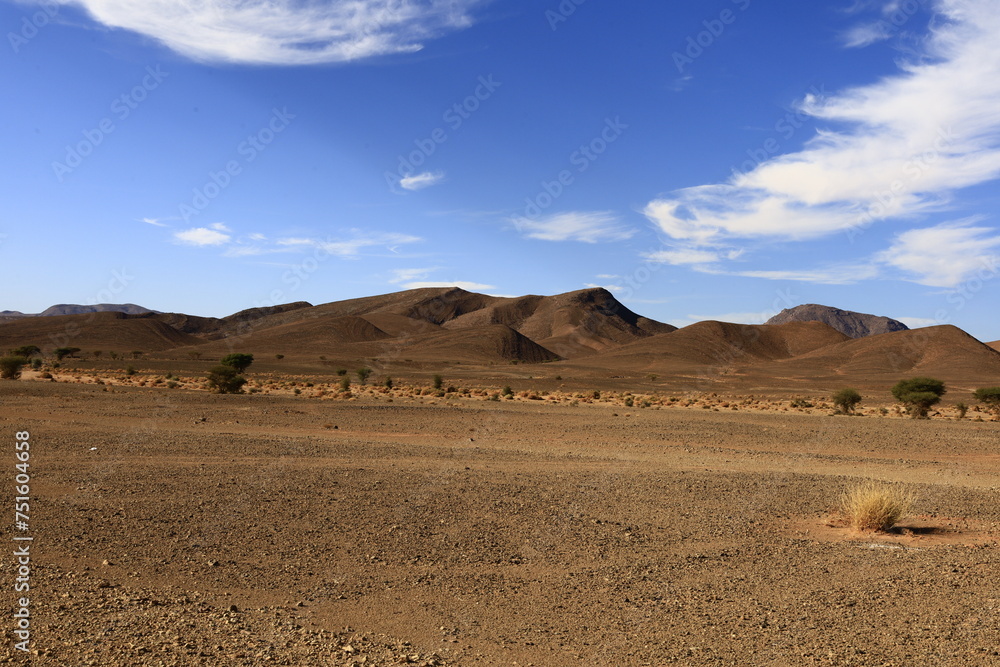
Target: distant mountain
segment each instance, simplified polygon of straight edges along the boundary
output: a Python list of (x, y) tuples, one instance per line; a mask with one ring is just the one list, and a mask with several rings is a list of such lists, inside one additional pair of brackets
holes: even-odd
[(985, 344), (992, 348), (998, 351), (1000, 351), (1000, 340), (996, 341), (995, 341), (987, 343)]
[(68, 304), (61, 304), (53, 305), (37, 315), (42, 317), (84, 314), (98, 312), (120, 312), (133, 315), (158, 312), (133, 304), (98, 304), (90, 305)]
[(843, 333), (851, 338), (860, 338), (885, 333), (908, 330), (907, 326), (901, 322), (887, 317), (861, 313), (815, 304), (805, 304), (789, 309), (785, 309), (764, 323), (769, 325), (780, 324), (797, 321), (819, 321)]

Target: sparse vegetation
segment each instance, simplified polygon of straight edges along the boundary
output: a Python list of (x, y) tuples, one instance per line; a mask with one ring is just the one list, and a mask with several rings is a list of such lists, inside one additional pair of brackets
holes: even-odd
[(144, 352), (139, 350), (133, 350), (131, 353), (133, 359), (139, 359), (143, 356)]
[(889, 484), (867, 481), (845, 491), (840, 500), (840, 509), (853, 528), (862, 531), (888, 531), (910, 510), (915, 500), (915, 495), (911, 490)]
[(341, 378), (339, 386), (341, 391), (345, 392), (349, 391), (351, 383), (350, 378), (346, 374)]
[(434, 375), (432, 379), (432, 387), (437, 390), (441, 389), (443, 384), (443, 379), (441, 375)]
[(804, 398), (797, 398), (791, 401), (790, 406), (794, 408), (811, 408), (815, 405), (810, 401)]
[(75, 357), (76, 353), (80, 352), (82, 348), (74, 347), (61, 347), (54, 350), (54, 354), (58, 361), (62, 361), (64, 358), (68, 357), (72, 358)]
[(130, 377), (135, 375), (137, 372), (133, 365), (128, 365), (125, 370), (125, 375)]
[[(190, 358), (196, 360), (200, 359), (201, 355), (201, 351), (192, 351), (188, 352), (189, 359)], [(113, 352), (112, 354), (112, 358), (115, 358)]]
[(347, 370), (342, 368), (336, 371), (337, 376), (346, 376), (347, 374)]
[(16, 380), (20, 378), (22, 369), (28, 362), (27, 357), (16, 355), (10, 355), (0, 358), (0, 378)]
[(941, 397), (947, 392), (944, 383), (936, 379), (924, 377), (918, 377), (898, 382), (891, 390), (894, 397), (905, 406), (912, 418), (927, 418), (928, 409), (941, 401)]
[(10, 356), (22, 357), (29, 359), (34, 356), (41, 354), (41, 349), (35, 345), (24, 345), (10, 350)]
[(388, 389), (392, 389), (393, 387), (393, 381), (391, 377), (386, 377), (383, 383), (384, 386)]
[(958, 412), (958, 419), (965, 419), (969, 406), (963, 402), (959, 402), (954, 406)]
[(854, 388), (845, 388), (836, 392), (832, 397), (832, 402), (842, 414), (852, 414), (855, 408), (863, 399), (861, 395)]
[(232, 353), (225, 356), (220, 360), (220, 364), (234, 369), (238, 373), (244, 373), (252, 364), (254, 359), (252, 354), (242, 353)]
[(92, 352), (92, 355), (96, 361), (98, 359), (102, 356), (103, 352), (102, 350), (96, 350)]
[(222, 394), (234, 394), (241, 393), (243, 385), (247, 382), (246, 378), (240, 375), (234, 367), (227, 365), (220, 364), (211, 368), (208, 372), (207, 376), (209, 387), (216, 392)]
[(362, 367), (357, 369), (356, 373), (361, 384), (364, 385), (371, 374), (373, 370), (367, 367)]
[(988, 388), (979, 388), (974, 393), (975, 399), (987, 405), (994, 415), (1000, 418), (1000, 387), (990, 387)]
[(278, 361), (279, 360), (283, 359), (285, 355), (283, 354), (276, 354), (275, 357)]
[(514, 393), (511, 387), (509, 386), (504, 386), (501, 392), (501, 395), (507, 397), (513, 397)]

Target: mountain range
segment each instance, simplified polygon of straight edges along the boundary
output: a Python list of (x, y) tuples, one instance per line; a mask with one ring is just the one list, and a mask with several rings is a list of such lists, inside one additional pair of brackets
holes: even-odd
[(232, 351), (252, 352), (261, 360), (283, 359), (285, 367), (299, 369), (366, 363), (386, 369), (490, 368), (493, 374), (512, 364), (538, 364), (533, 376), (571, 376), (576, 378), (659, 377), (681, 386), (759, 388), (882, 383), (901, 375), (933, 375), (954, 383), (1000, 385), (1000, 341), (986, 345), (951, 325), (911, 330), (897, 320), (810, 304), (784, 311), (761, 326), (707, 321), (680, 328), (635, 314), (605, 289), (595, 288), (551, 296), (496, 297), (453, 288), (425, 288), (316, 305), (303, 302), (248, 309), (220, 319), (159, 312), (133, 305), (55, 306), (38, 315), (14, 317), (0, 322), (0, 350), (33, 343), (47, 352), (68, 345), (88, 351), (143, 351), (147, 356), (166, 359), (216, 359)]

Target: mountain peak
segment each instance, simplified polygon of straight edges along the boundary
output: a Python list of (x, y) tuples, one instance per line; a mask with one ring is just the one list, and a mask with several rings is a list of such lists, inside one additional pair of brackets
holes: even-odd
[(907, 326), (901, 322), (887, 317), (850, 311), (818, 304), (804, 304), (789, 309), (785, 309), (767, 321), (767, 325), (780, 324), (796, 321), (817, 321), (822, 322), (852, 338), (859, 338), (896, 331), (909, 330)]

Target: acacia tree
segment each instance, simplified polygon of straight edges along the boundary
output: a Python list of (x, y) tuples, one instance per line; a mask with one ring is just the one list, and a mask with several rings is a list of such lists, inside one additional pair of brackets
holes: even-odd
[(246, 378), (240, 375), (234, 367), (220, 364), (210, 369), (207, 374), (208, 383), (211, 388), (218, 393), (223, 394), (232, 394), (241, 393), (243, 385), (247, 382)]
[(41, 349), (35, 345), (24, 345), (10, 350), (10, 354), (13, 356), (23, 357), (29, 360), (32, 356), (41, 354)]
[(240, 353), (232, 353), (227, 355), (220, 360), (221, 364), (232, 368), (238, 373), (245, 372), (253, 362), (254, 359), (252, 354)]
[(54, 350), (54, 353), (58, 361), (62, 361), (66, 357), (75, 357), (76, 353), (81, 351), (81, 348), (77, 347), (61, 347)]
[(838, 391), (832, 397), (832, 401), (842, 414), (852, 414), (855, 407), (862, 401), (862, 397), (854, 388), (846, 388)]
[(940, 402), (941, 398), (946, 392), (945, 383), (936, 379), (925, 377), (919, 377), (906, 380), (902, 380), (893, 387), (891, 391), (894, 397), (906, 406), (909, 413), (913, 418), (926, 418), (929, 408)]
[(974, 393), (974, 397), (979, 401), (987, 405), (996, 416), (1000, 419), (1000, 387), (978, 388)]

